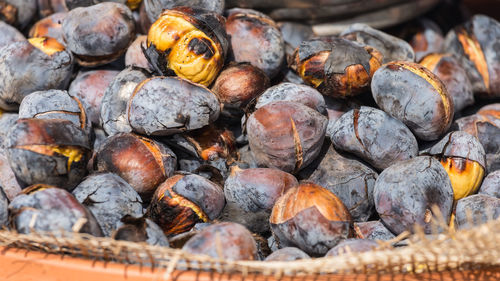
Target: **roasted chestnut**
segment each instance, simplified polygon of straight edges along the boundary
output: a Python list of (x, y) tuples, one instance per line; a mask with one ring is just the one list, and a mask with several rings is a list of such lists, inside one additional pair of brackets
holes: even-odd
[(68, 191), (52, 186), (41, 184), (37, 184), (24, 189), (21, 194), (15, 197), (9, 205), (9, 220), (12, 228), (21, 233), (26, 234), (34, 232), (49, 232), (53, 235), (58, 236), (64, 236), (66, 232), (74, 232), (87, 233), (96, 236), (102, 236), (101, 228), (91, 212), (78, 202)]
[(33, 0), (4, 0), (0, 2), (0, 20), (3, 20), (10, 24), (15, 26), (22, 30), (34, 19), (37, 13), (37, 1)]
[(101, 104), (104, 94), (108, 86), (112, 82), (119, 72), (115, 70), (89, 70), (85, 71), (80, 71), (76, 77), (71, 83), (68, 91), (70, 95), (77, 98), (82, 101), (82, 103), (92, 123), (99, 126), (100, 124), (99, 115), (100, 117)]
[(272, 79), (277, 75), (284, 64), (285, 60), (285, 48), (283, 38), (278, 26), (271, 18), (264, 14), (255, 10), (235, 8), (227, 11), (226, 32), (230, 36), (231, 50), (231, 58), (237, 62), (248, 62), (261, 69)]
[(51, 15), (36, 22), (31, 28), (29, 32), (29, 37), (51, 37), (55, 39), (60, 43), (64, 44), (63, 34), (62, 27), (62, 23), (66, 16), (67, 16), (67, 12), (62, 12), (60, 13), (56, 13)]
[(146, 242), (147, 244), (161, 246), (165, 247), (169, 247), (169, 242), (160, 227), (155, 223), (149, 219), (141, 217), (142, 218), (136, 218), (127, 215), (120, 221), (124, 224), (114, 231), (111, 238), (118, 240), (123, 240), (137, 242)]
[(443, 34), (440, 28), (436, 23), (428, 19), (424, 18), (417, 21), (414, 27), (410, 28), (411, 31), (410, 38), (408, 38), (408, 42), (413, 49), (415, 54), (415, 61), (419, 61), (426, 56), (433, 53), (439, 53), (443, 50), (444, 40)]
[(348, 239), (342, 241), (326, 253), (325, 257), (337, 256), (345, 254), (356, 253), (360, 253), (369, 251), (373, 250), (378, 247), (378, 243), (376, 241), (368, 239), (359, 239), (354, 238)]
[(299, 47), (300, 43), (307, 40), (311, 39), (315, 35), (313, 30), (311, 26), (306, 24), (302, 24), (297, 22), (279, 22), (278, 25), (280, 29), (283, 39), (285, 43), (285, 50), (287, 57), (291, 57), (296, 48)]
[(277, 199), (282, 195), (290, 188), (298, 185), (298, 182), (294, 176), (280, 170), (265, 168), (248, 169), (242, 170), (236, 166), (232, 166), (231, 173), (224, 183), (224, 192), (226, 200), (226, 205), (222, 214), (221, 219), (227, 221), (231, 221), (239, 223), (247, 227), (251, 232), (264, 233), (269, 231), (269, 225), (261, 222), (268, 221), (273, 207)]
[(315, 110), (308, 107), (302, 104), (288, 101), (278, 101), (267, 104), (256, 111), (248, 118), (246, 126), (250, 148), (258, 164), (267, 167), (280, 169), (286, 172), (294, 173), (305, 167), (314, 160), (319, 153), (324, 139), (327, 123), (327, 119)]
[(66, 0), (37, 0), (38, 8), (38, 10), (40, 17), (47, 17), (55, 13), (65, 12), (69, 11), (66, 5)]
[[(73, 57), (69, 51), (61, 44), (52, 38), (38, 37), (40, 38), (32, 38), (27, 41), (16, 42), (2, 48), (0, 54), (0, 73), (2, 73), (2, 79), (0, 82), (0, 108), (6, 110), (16, 110), (24, 97), (29, 94), (35, 91), (54, 89), (66, 89), (72, 74), (73, 66)], [(25, 82), (30, 80), (30, 84)]]
[(129, 45), (135, 38), (135, 23), (133, 19), (132, 13), (128, 7), (119, 3), (104, 2), (93, 6), (76, 8), (71, 10), (63, 21), (62, 26), (64, 39), (68, 48), (75, 56), (77, 62), (83, 66), (96, 66), (106, 64), (115, 60), (124, 53)]
[(125, 66), (133, 66), (142, 68), (148, 71), (152, 71), (148, 61), (143, 52), (141, 46), (145, 45), (147, 41), (147, 35), (139, 35), (132, 43), (127, 50), (125, 56)]
[(354, 226), (353, 226), (356, 237), (363, 239), (380, 240), (390, 240), (396, 237), (389, 229), (388, 230), (380, 220), (375, 221), (359, 222), (354, 222)]
[(5, 151), (2, 148), (0, 151), (0, 188), (10, 202), (11, 200), (21, 192), (21, 187), (18, 182), (14, 173), (11, 168)]
[(399, 162), (385, 169), (377, 178), (374, 189), (374, 200), (376, 209), (383, 223), (395, 234), (399, 234), (406, 230), (413, 231), (414, 224), (420, 225), (423, 229), (425, 233), (430, 234), (432, 230), (432, 226), (431, 222), (434, 216), (432, 208), (435, 206), (439, 209), (444, 221), (449, 221), (451, 215), (453, 203), (453, 190), (447, 173), (439, 161), (429, 156), (421, 156), (408, 160)]
[(340, 38), (321, 39), (321, 38), (302, 42), (295, 52), (293, 58), (292, 66), (307, 84), (311, 85), (320, 91), (322, 94), (338, 98), (344, 98), (357, 95), (369, 89), (371, 79), (373, 75), (382, 63), (382, 54), (377, 50), (370, 46), (362, 46), (348, 40)]
[(376, 71), (373, 77), (371, 86), (373, 98), (380, 108), (405, 124), (414, 133), (416, 137), (422, 140), (435, 140), (442, 136), (449, 128), (453, 119), (454, 111), (453, 101), (445, 86), (438, 77), (427, 69), (415, 63), (400, 61), (395, 61), (384, 65)]
[(477, 138), (463, 131), (456, 131), (448, 134), (440, 141), (429, 149), (428, 154), (432, 155), (439, 160), (447, 172), (449, 176), (453, 190), (455, 200), (459, 200), (476, 192), (480, 186), (485, 173), (486, 161), (484, 149)]
[(26, 40), (26, 39), (23, 34), (16, 29), (16, 28), (1, 20), (0, 21), (0, 34), (3, 34), (0, 38), (0, 48), (4, 46), (8, 45), (12, 43)]
[(485, 177), (481, 186), (478, 192), (479, 194), (483, 194), (498, 198), (500, 198), (500, 170), (496, 170), (496, 171), (490, 173)]
[(178, 77), (155, 77), (144, 80), (136, 87), (128, 102), (127, 111), (129, 123), (134, 131), (142, 134), (153, 135), (170, 135), (201, 128), (213, 122), (218, 118), (220, 111), (220, 105), (216, 95), (206, 88), (200, 85)]
[(492, 220), (496, 220), (500, 215), (500, 199), (483, 194), (475, 194), (457, 201), (456, 209), (455, 214), (455, 224), (458, 229), (471, 228), (478, 225), (485, 223)]
[(415, 54), (412, 47), (408, 43), (403, 40), (371, 27), (365, 24), (359, 23), (355, 23), (350, 26), (341, 33), (339, 37), (358, 42), (364, 45), (373, 47), (383, 55), (383, 64), (393, 61), (409, 61), (413, 62), (415, 59)]
[(16, 113), (12, 113), (4, 112), (0, 108), (0, 148), (2, 149), (6, 149), (8, 145), (8, 138), (7, 138), (9, 130), (13, 127), (19, 118), (19, 115)]
[(151, 22), (155, 22), (160, 16), (161, 12), (165, 9), (170, 9), (181, 6), (184, 6), (201, 9), (205, 10), (219, 14), (223, 13), (225, 5), (225, 1), (221, 0), (144, 0), (143, 2), (148, 18)]
[(205, 86), (209, 86), (215, 79), (222, 69), (227, 52), (228, 46), (227, 35), (224, 29), (224, 18), (216, 13), (185, 7), (164, 10), (160, 16), (152, 25), (149, 30), (147, 40), (147, 49), (144, 50), (146, 57), (154, 70), (162, 75), (170, 75), (174, 74), (180, 77)]
[(250, 232), (243, 226), (237, 223), (225, 222), (212, 225), (205, 228), (191, 238), (187, 242), (182, 248), (183, 251), (193, 254), (201, 254), (210, 256), (214, 258), (229, 260), (257, 260), (257, 248), (256, 243)]
[(161, 143), (147, 138), (129, 133), (120, 133), (106, 139), (97, 152), (95, 162), (98, 172), (110, 172), (115, 173), (127, 181), (142, 197), (145, 201), (149, 201), (156, 188), (164, 181), (173, 174), (177, 165), (177, 160), (176, 156), (168, 147)]
[(157, 188), (147, 212), (147, 217), (151, 219), (159, 225), (167, 236), (182, 233), (190, 230), (196, 223), (203, 222), (207, 222), (216, 218), (220, 215), (225, 203), (224, 195), (222, 187), (201, 176), (193, 174), (178, 174), (169, 178)]
[(266, 257), (265, 261), (293, 261), (303, 259), (310, 259), (310, 256), (308, 255), (303, 251), (295, 247), (284, 247), (286, 248), (279, 249), (275, 251), (267, 257)]
[(66, 189), (71, 190), (80, 182), (87, 172), (86, 166), (89, 159), (91, 150), (88, 135), (78, 126), (74, 125), (71, 121), (62, 119), (39, 119), (32, 118), (28, 119), (20, 119), (10, 131), (8, 137), (9, 142), (7, 151), (11, 167), (17, 178), (23, 182), (25, 186), (39, 183), (44, 184), (55, 185)]
[(397, 162), (415, 157), (418, 153), (418, 145), (417, 141), (409, 129), (401, 122), (383, 111), (374, 108), (362, 106), (361, 108), (352, 110), (342, 115), (334, 124), (327, 133), (331, 140), (335, 148), (349, 152), (354, 154), (366, 161), (379, 170), (383, 170)]
[(50, 90), (46, 91), (40, 91), (34, 92), (25, 97), (21, 103), (19, 109), (19, 118), (59, 119), (65, 119), (70, 121), (90, 135), (91, 131), (91, 126), (90, 121), (81, 101), (77, 97), (73, 97), (68, 94), (68, 92), (61, 90)]
[(447, 34), (445, 42), (445, 51), (454, 55), (461, 64), (469, 77), (474, 92), (479, 95), (485, 97), (500, 97), (500, 56), (498, 52), (498, 46), (500, 43), (500, 23), (494, 19), (483, 15), (474, 15), (469, 21), (462, 25), (456, 27)]
[(127, 118), (127, 104), (134, 91), (135, 87), (141, 82), (150, 77), (150, 75), (146, 70), (135, 67), (127, 67), (113, 78), (105, 90), (101, 101), (100, 116), (100, 123), (107, 134), (111, 136), (120, 133), (128, 133), (132, 131)]
[(291, 188), (282, 196), (278, 199), (273, 208), (270, 219), (270, 224), (273, 236), (280, 248), (291, 246), (297, 247), (309, 254), (309, 255), (318, 256), (324, 255), (328, 250), (337, 244), (342, 240), (351, 236), (351, 217), (347, 209), (339, 198), (329, 191), (321, 186), (306, 182), (298, 186)]
[(288, 82), (285, 82), (271, 87), (264, 91), (256, 100), (255, 109), (258, 109), (271, 102), (284, 100), (285, 101), (292, 101), (301, 103), (311, 108), (316, 110), (320, 113), (324, 114), (326, 111), (326, 106), (324, 97), (315, 89), (309, 86), (292, 83)]

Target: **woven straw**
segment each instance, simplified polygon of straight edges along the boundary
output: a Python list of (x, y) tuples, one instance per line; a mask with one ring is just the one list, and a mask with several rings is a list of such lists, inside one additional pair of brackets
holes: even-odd
[(336, 257), (322, 258), (289, 262), (230, 261), (211, 258), (207, 256), (187, 254), (181, 250), (123, 241), (118, 241), (108, 238), (98, 238), (83, 234), (69, 234), (65, 237), (57, 237), (49, 235), (33, 234), (26, 235), (4, 230), (0, 232), (0, 246), (11, 247), (68, 255), (89, 259), (141, 265), (156, 268), (164, 268), (167, 273), (176, 270), (185, 270), (208, 271), (229, 274), (240, 274), (244, 276), (249, 274), (278, 277), (287, 276), (304, 276), (340, 273), (345, 274), (388, 274), (415, 273), (470, 270), (478, 270), (500, 266), (500, 220), (495, 220), (468, 230), (461, 230), (457, 232), (448, 231), (443, 234), (435, 235), (430, 239), (417, 229), (415, 234), (410, 236), (409, 246), (392, 248), (389, 243), (381, 244), (379, 248), (372, 251), (358, 254), (351, 253)]

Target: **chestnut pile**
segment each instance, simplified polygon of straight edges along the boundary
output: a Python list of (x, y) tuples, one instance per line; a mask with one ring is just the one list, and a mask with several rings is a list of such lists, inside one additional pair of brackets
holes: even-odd
[(388, 240), (417, 226), (430, 235), (438, 219), (457, 229), (471, 227), (500, 217), (500, 22), (483, 15), (475, 15), (445, 33), (429, 18), (391, 29), (390, 33), (355, 23), (336, 36), (316, 36), (309, 27), (296, 23), (278, 22), (258, 10), (224, 7), (225, 1), (118, 0), (114, 1), (49, 0), (37, 1), (0, 0), (0, 226), (20, 233), (47, 232), (58, 237), (74, 232), (182, 249), (187, 252), (231, 260), (254, 260), (285, 261), (368, 251), (378, 246), (377, 240)]

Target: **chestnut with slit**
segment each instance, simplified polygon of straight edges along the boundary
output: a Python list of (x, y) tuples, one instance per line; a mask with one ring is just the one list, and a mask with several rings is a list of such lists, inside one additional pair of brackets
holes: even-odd
[(129, 183), (141, 196), (146, 202), (149, 201), (155, 190), (160, 184), (173, 174), (177, 166), (177, 159), (175, 154), (164, 144), (142, 136), (129, 133), (120, 133), (107, 138), (96, 153), (95, 160), (96, 169), (100, 172), (110, 172), (115, 173)]
[(165, 247), (169, 247), (170, 245), (168, 240), (159, 226), (151, 220), (143, 217), (135, 218), (129, 215), (127, 215), (121, 219), (122, 225), (114, 231), (111, 237), (116, 240), (122, 240), (136, 242), (145, 242), (150, 245), (155, 245)]
[(11, 228), (22, 234), (28, 234), (34, 232), (42, 233), (48, 231), (51, 235), (60, 236), (65, 236), (72, 232), (85, 233), (95, 236), (103, 236), (100, 226), (91, 212), (78, 202), (71, 193), (63, 189), (48, 185), (40, 184), (36, 184), (25, 189), (17, 196), (13, 199), (9, 205), (9, 219)]
[(304, 182), (299, 185), (290, 189), (282, 196), (278, 199), (273, 208), (270, 219), (270, 223), (272, 234), (280, 248), (292, 246), (297, 247), (312, 256), (322, 256), (331, 248), (338, 244), (342, 240), (351, 237), (351, 226), (352, 222), (349, 212), (340, 199), (331, 192), (321, 186), (308, 182)]
[(86, 7), (79, 7), (71, 10), (63, 21), (62, 26), (64, 39), (67, 46), (75, 56), (77, 62), (82, 66), (89, 67), (93, 67), (106, 64), (114, 61), (124, 53), (135, 38), (135, 23), (130, 9), (125, 4), (106, 2)]
[(384, 170), (377, 179), (374, 189), (374, 199), (376, 210), (385, 226), (395, 234), (398, 235), (404, 231), (412, 231), (415, 224), (420, 225), (426, 234), (430, 234), (432, 230), (432, 221), (435, 215), (433, 212), (433, 206), (437, 207), (443, 217), (444, 221), (449, 221), (451, 215), (453, 203), (453, 191), (448, 174), (439, 161), (430, 156), (419, 156), (412, 159), (398, 162)]
[(291, 173), (295, 173), (312, 162), (319, 153), (324, 140), (328, 119), (315, 110), (299, 103), (287, 101), (276, 101), (268, 104), (258, 109), (249, 117), (246, 125), (249, 144), (252, 152), (258, 165), (271, 168), (276, 168)]
[(243, 226), (239, 224), (230, 222), (224, 222), (212, 225), (205, 228), (188, 240), (186, 244), (182, 248), (183, 251), (191, 254), (196, 254), (207, 255), (211, 257), (230, 261), (247, 260), (257, 260), (257, 249), (256, 242), (250, 232)]
[(415, 61), (418, 62), (423, 58), (428, 55), (434, 53), (441, 53), (443, 48), (444, 42), (444, 37), (441, 28), (433, 21), (427, 18), (423, 18), (418, 20), (414, 25), (409, 27), (409, 32), (407, 32), (407, 40), (411, 47), (412, 47), (415, 54)]
[(345, 98), (358, 95), (365, 91), (369, 90), (370, 82), (374, 73), (382, 65), (382, 54), (377, 50), (370, 46), (361, 46), (361, 45), (342, 38), (318, 38), (302, 42), (294, 53), (291, 66), (302, 78), (306, 83), (314, 87), (324, 95), (331, 96), (337, 98)]
[(366, 46), (370, 46), (374, 48), (382, 54), (384, 64), (393, 61), (408, 61), (412, 62), (415, 61), (415, 54), (412, 47), (404, 40), (393, 36), (384, 32), (373, 28), (368, 25), (361, 23), (356, 23), (351, 25), (340, 34), (340, 37), (343, 38), (360, 43)]
[(111, 236), (112, 232), (121, 225), (121, 218), (127, 215), (135, 217), (141, 217), (143, 213), (142, 201), (139, 195), (127, 182), (117, 175), (112, 173), (103, 173), (101, 174), (93, 174), (89, 176), (79, 184), (75, 188), (72, 193), (79, 202), (90, 210), (99, 224), (105, 236)]
[(485, 151), (478, 139), (472, 135), (462, 131), (455, 131), (449, 133), (441, 140), (429, 149), (428, 154), (433, 156), (441, 162), (448, 174), (453, 188), (454, 199), (458, 200), (477, 192), (483, 179), (485, 173), (486, 163)]
[(148, 32), (147, 43), (147, 49), (144, 49), (144, 53), (155, 72), (160, 75), (175, 75), (208, 87), (215, 79), (223, 67), (228, 48), (227, 34), (224, 29), (225, 18), (215, 13), (188, 7), (178, 7), (164, 10), (159, 17), (151, 26)]
[(127, 67), (115, 76), (109, 84), (104, 92), (101, 102), (100, 113), (100, 122), (105, 132), (110, 136), (120, 133), (129, 133), (133, 131), (128, 121), (127, 110), (127, 104), (137, 85), (151, 76), (146, 70), (136, 67)]
[(449, 32), (446, 37), (444, 50), (449, 53), (455, 56), (465, 70), (472, 84), (472, 88), (476, 95), (486, 98), (500, 97), (500, 23), (494, 19), (484, 15), (475, 15), (468, 21), (462, 25), (456, 27)]
[(270, 17), (258, 11), (250, 9), (233, 8), (227, 11), (227, 20), (225, 28), (230, 39), (231, 48), (230, 59), (239, 62), (247, 62), (263, 70), (269, 78), (273, 79), (279, 72), (284, 65), (285, 61), (285, 47), (283, 38), (278, 26)]
[(23, 34), (16, 29), (16, 28), (1, 20), (1, 16), (0, 19), (0, 34), (3, 34), (0, 38), (0, 48), (15, 42), (25, 41), (26, 39)]
[(418, 139), (429, 141), (438, 139), (450, 128), (454, 113), (453, 99), (447, 90), (445, 86), (437, 76), (427, 69), (416, 63), (401, 61), (393, 61), (379, 68), (374, 74), (371, 85), (372, 93), (373, 97), (379, 108), (401, 121), (413, 132)]
[(381, 240), (390, 240), (396, 237), (389, 229), (388, 230), (380, 220), (375, 221), (359, 222), (354, 222), (354, 227), (355, 236), (362, 239)]
[(164, 136), (199, 129), (212, 123), (218, 118), (220, 111), (220, 104), (215, 94), (203, 86), (178, 77), (154, 77), (142, 81), (135, 89), (128, 102), (127, 109), (128, 120), (130, 125), (135, 132), (148, 135), (159, 135)]
[(400, 121), (381, 110), (369, 107), (363, 106), (358, 109), (354, 109), (342, 115), (334, 124), (327, 133), (331, 140), (335, 148), (352, 153), (366, 161), (380, 171), (399, 161), (410, 159), (418, 155), (418, 144), (416, 139), (410, 130)]
[(292, 83), (289, 82), (285, 82), (271, 87), (264, 91), (256, 100), (255, 109), (258, 109), (271, 102), (276, 101), (289, 101), (298, 102), (318, 111), (319, 113), (324, 114), (326, 111), (326, 106), (324, 97), (315, 89), (309, 86)]
[(466, 72), (455, 58), (449, 54), (442, 54), (434, 53), (423, 57), (419, 64), (430, 70), (432, 72), (443, 82), (453, 101), (454, 111), (456, 114), (466, 107), (474, 103), (474, 95), (472, 90), (472, 86)]
[(70, 96), (67, 91), (61, 90), (47, 90), (34, 92), (25, 97), (21, 103), (19, 109), (19, 118), (57, 119), (63, 119), (68, 120), (86, 132), (90, 137), (91, 130), (91, 126), (89, 118), (81, 101), (76, 97)]
[(62, 23), (68, 13), (66, 12), (62, 12), (60, 13), (56, 13), (41, 19), (34, 24), (31, 28), (29, 32), (29, 37), (51, 37), (57, 40), (59, 43), (64, 44), (63, 32), (62, 27)]
[[(344, 204), (349, 211), (353, 221), (365, 221), (369, 219), (375, 211), (373, 199), (373, 190), (376, 179), (378, 175), (375, 170), (354, 158), (338, 153), (330, 143), (325, 154), (320, 156), (306, 169), (314, 169), (311, 175), (306, 179), (327, 189), (338, 197)], [(319, 165), (313, 167), (317, 160)]]
[(269, 225), (263, 222), (268, 221), (273, 207), (277, 199), (286, 192), (290, 188), (298, 185), (297, 179), (291, 174), (275, 169), (266, 168), (244, 169), (233, 166), (231, 172), (224, 185), (224, 192), (226, 200), (226, 205), (221, 216), (221, 220), (237, 222), (243, 225), (253, 232), (260, 233), (265, 233), (269, 231)]
[(69, 83), (73, 69), (73, 56), (64, 46), (55, 39), (47, 37), (37, 37), (24, 41), (13, 43), (0, 49), (0, 73), (2, 73), (0, 80), (0, 109), (12, 111), (17, 110), (19, 105), (24, 97), (32, 92), (53, 89), (66, 89)]
[(18, 179), (24, 183), (23, 186), (35, 184), (45, 184), (54, 185), (71, 191), (83, 178), (87, 172), (86, 166), (90, 156), (91, 149), (88, 136), (86, 132), (68, 120), (60, 119), (42, 119), (30, 118), (28, 119), (19, 119), (16, 124), (10, 131), (8, 137), (8, 156), (11, 167)]
[(458, 229), (471, 228), (487, 222), (498, 219), (500, 216), (500, 199), (483, 194), (475, 194), (457, 201), (456, 209), (455, 214), (455, 224)]
[(147, 217), (151, 219), (161, 227), (167, 236), (178, 234), (188, 231), (196, 224), (202, 222), (208, 222), (217, 218), (224, 208), (225, 200), (222, 187), (203, 177), (198, 175), (186, 173), (187, 174), (177, 174), (169, 178), (158, 187), (155, 192), (150, 205), (147, 211)]

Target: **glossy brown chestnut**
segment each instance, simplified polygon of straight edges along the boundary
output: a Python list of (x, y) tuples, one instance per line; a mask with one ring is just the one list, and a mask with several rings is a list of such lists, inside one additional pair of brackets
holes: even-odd
[(111, 172), (115, 173), (127, 181), (142, 197), (145, 201), (149, 201), (157, 186), (173, 174), (177, 166), (177, 162), (176, 155), (166, 146), (161, 143), (155, 141), (141, 136), (128, 133), (120, 133), (106, 139), (97, 152), (95, 162), (98, 171), (103, 172)]
[(220, 215), (225, 203), (224, 194), (221, 187), (201, 176), (193, 174), (178, 174), (169, 178), (156, 189), (147, 212), (147, 216), (159, 225), (167, 236), (178, 234), (188, 231), (196, 224), (202, 222), (207, 222), (216, 218)]
[(282, 196), (278, 200), (273, 208), (270, 219), (270, 224), (273, 235), (279, 247), (295, 246), (309, 254), (314, 256), (323, 255), (331, 248), (337, 244), (342, 240), (350, 237), (351, 217), (349, 212), (340, 199), (326, 189), (316, 184), (305, 182), (296, 187), (291, 188)]

